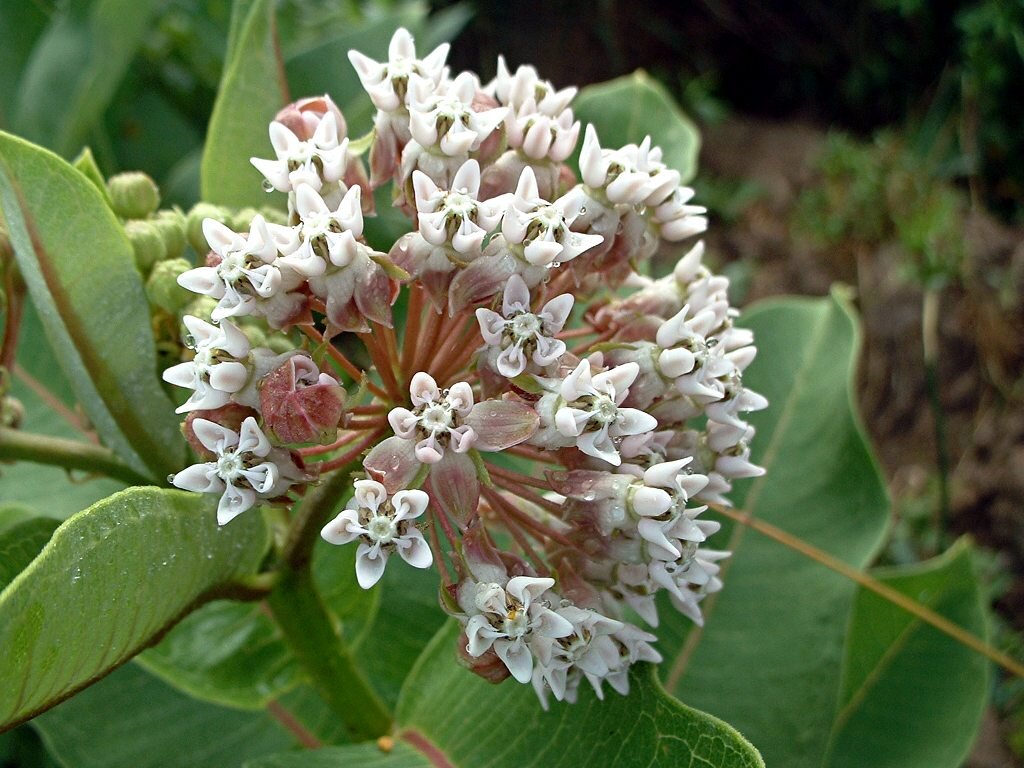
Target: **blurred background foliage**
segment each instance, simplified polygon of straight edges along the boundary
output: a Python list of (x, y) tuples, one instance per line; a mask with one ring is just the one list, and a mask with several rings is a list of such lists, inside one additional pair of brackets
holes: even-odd
[[(908, 563), (937, 553), (958, 533), (970, 533), (985, 546), (980, 557), (999, 616), (998, 645), (1019, 655), (1024, 619), (1024, 238), (1024, 3), (1014, 0), (798, 0), (788, 3), (751, 3), (738, 0), (590, 0), (486, 2), (482, 0), (279, 0), (277, 11), (279, 44), (290, 74), (306, 71), (331, 54), (331, 68), (348, 69), (337, 40), (363, 40), (370, 32), (402, 23), (416, 30), (421, 49), (452, 38), (451, 66), (492, 76), (499, 52), (513, 65), (531, 63), (558, 85), (598, 83), (642, 67), (662, 82), (701, 125), (704, 143), (695, 187), (713, 213), (709, 258), (732, 279), (736, 300), (786, 293), (823, 294), (835, 280), (855, 285), (867, 338), (857, 395), (896, 502), (897, 516), (887, 560)], [(231, 0), (0, 0), (0, 128), (49, 147), (70, 160), (89, 145), (104, 175), (141, 168), (158, 181), (165, 204), (188, 208), (197, 203), (203, 142), (229, 45)], [(1011, 765), (1024, 756), (1024, 684), (1003, 681), (994, 692), (991, 720), (970, 765), (982, 768)], [(30, 730), (0, 737), (0, 765), (46, 764)], [(370, 111), (346, 113), (354, 136), (369, 128)], [(331, 93), (344, 106), (358, 94)]]

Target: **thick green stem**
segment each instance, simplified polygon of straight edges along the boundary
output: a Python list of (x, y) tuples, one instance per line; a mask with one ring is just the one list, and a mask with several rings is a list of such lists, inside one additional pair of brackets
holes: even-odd
[(340, 626), (321, 599), (310, 571), (313, 547), (322, 527), (351, 486), (350, 472), (359, 467), (358, 461), (333, 473), (305, 499), (296, 512), (281, 552), (281, 574), (267, 602), (288, 644), (309, 675), (314, 687), (343, 723), (354, 741), (375, 739), (390, 732), (392, 724), (391, 714), (356, 663), (342, 636)]
[(132, 485), (151, 485), (153, 480), (138, 473), (120, 461), (114, 453), (103, 447), (86, 443), (0, 427), (0, 460), (9, 461), (21, 460), (57, 466), (70, 470), (79, 470), (106, 475)]
[(308, 569), (286, 571), (268, 598), (267, 602), (289, 645), (299, 661), (309, 674), (313, 686), (344, 724), (354, 742), (375, 739), (390, 732), (392, 725), (391, 715), (381, 698), (371, 686), (342, 639), (338, 626), (322, 602)]

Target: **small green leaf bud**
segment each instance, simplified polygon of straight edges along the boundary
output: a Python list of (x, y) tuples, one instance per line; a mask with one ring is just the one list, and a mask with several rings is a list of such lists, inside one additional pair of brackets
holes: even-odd
[(193, 294), (188, 291), (177, 283), (178, 276), (191, 269), (192, 265), (187, 260), (179, 258), (160, 262), (154, 265), (152, 272), (146, 284), (147, 297), (150, 303), (172, 314), (177, 313), (192, 301)]
[(184, 215), (178, 208), (171, 210), (163, 210), (156, 212), (150, 220), (153, 225), (158, 229), (166, 247), (166, 258), (171, 259), (182, 257), (186, 243), (186, 220)]
[(167, 248), (159, 230), (151, 221), (137, 220), (129, 220), (125, 225), (125, 233), (131, 243), (137, 268), (143, 275), (148, 274), (156, 263), (166, 258), (167, 254)]
[(210, 248), (203, 233), (203, 220), (211, 218), (230, 227), (231, 216), (230, 212), (221, 207), (207, 203), (198, 203), (188, 213), (186, 219), (186, 234), (188, 243), (203, 262)]
[(117, 215), (125, 219), (144, 219), (158, 209), (160, 201), (160, 195), (158, 186), (149, 176), (141, 172), (125, 172), (111, 177), (107, 182), (107, 189), (110, 196), (112, 208)]

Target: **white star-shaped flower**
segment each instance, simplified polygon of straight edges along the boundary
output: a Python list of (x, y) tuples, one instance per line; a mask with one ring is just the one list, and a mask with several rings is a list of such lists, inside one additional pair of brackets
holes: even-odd
[(217, 512), (218, 522), (222, 526), (238, 515), (252, 507), (260, 496), (266, 497), (278, 491), (281, 475), (277, 464), (265, 460), (271, 450), (271, 444), (252, 417), (248, 417), (242, 422), (239, 433), (205, 419), (197, 418), (191, 424), (198, 441), (216, 456), (214, 461), (192, 465), (170, 478), (175, 487), (201, 493), (222, 493)]
[(478, 253), (486, 236), (497, 227), (503, 212), (495, 201), (483, 202), (477, 200), (480, 187), (480, 169), (477, 160), (468, 160), (456, 172), (449, 191), (442, 190), (422, 171), (414, 171), (412, 176), (418, 215), (419, 234), (429, 243), (436, 246), (450, 241), (453, 248), (461, 254)]
[(620, 406), (628, 394), (628, 389), (639, 373), (639, 366), (635, 363), (627, 363), (592, 376), (590, 361), (584, 358), (560, 385), (560, 394), (563, 404), (555, 410), (554, 421), (557, 431), (565, 437), (575, 437), (577, 447), (584, 453), (617, 466), (622, 462), (615, 442), (617, 438), (649, 432), (657, 428), (657, 419), (638, 409)]
[(399, 28), (394, 34), (389, 45), (387, 62), (378, 62), (357, 51), (349, 51), (348, 56), (363, 86), (377, 109), (383, 112), (393, 112), (405, 107), (411, 83), (423, 80), (431, 90), (440, 84), (446, 72), (445, 63), (450, 45), (446, 43), (441, 44), (425, 57), (417, 58), (413, 36), (404, 28)]
[(195, 390), (185, 403), (176, 409), (176, 414), (199, 409), (209, 410), (219, 408), (230, 402), (231, 395), (244, 388), (249, 376), (249, 368), (243, 360), (249, 355), (250, 345), (248, 339), (236, 326), (225, 320), (219, 326), (213, 325), (191, 315), (185, 315), (182, 319), (191, 337), (188, 343), (195, 350), (193, 359), (168, 368), (161, 374), (164, 380), (174, 385)]
[(304, 277), (319, 277), (327, 271), (329, 265), (341, 268), (349, 265), (357, 257), (360, 247), (358, 239), (362, 234), (364, 223), (360, 204), (361, 188), (353, 185), (345, 194), (336, 210), (331, 211), (317, 190), (305, 183), (296, 188), (295, 207), (301, 222), (297, 225), (298, 245), (295, 250), (279, 258), (278, 264), (287, 266)]
[(410, 383), (410, 395), (414, 407), (412, 411), (402, 407), (392, 409), (388, 416), (388, 421), (398, 437), (416, 441), (415, 456), (423, 464), (434, 464), (440, 462), (447, 446), (457, 453), (466, 453), (473, 445), (477, 437), (473, 428), (461, 422), (473, 411), (474, 399), (472, 389), (467, 382), (459, 382), (442, 392), (432, 377), (424, 372), (417, 372)]
[(345, 509), (322, 529), (322, 537), (329, 542), (339, 545), (359, 540), (356, 558), (356, 574), (359, 585), (366, 590), (375, 585), (383, 575), (389, 555), (396, 552), (404, 561), (417, 568), (429, 568), (433, 561), (431, 550), (413, 521), (425, 512), (429, 503), (429, 496), (421, 490), (405, 490), (397, 492), (389, 500), (385, 486), (373, 480), (360, 480), (355, 482), (355, 493)]
[(525, 371), (530, 360), (542, 368), (553, 364), (566, 352), (565, 342), (554, 338), (562, 329), (573, 307), (574, 299), (571, 294), (562, 294), (552, 299), (536, 314), (531, 311), (529, 291), (523, 279), (514, 273), (508, 280), (503, 295), (502, 314), (486, 308), (477, 309), (476, 314), (484, 340), (487, 344), (500, 350), (495, 362), (498, 372), (507, 377), (514, 378)]
[(288, 192), (305, 183), (318, 191), (325, 182), (337, 182), (344, 177), (347, 161), (348, 138), (339, 141), (337, 120), (332, 112), (328, 111), (319, 122), (312, 137), (305, 141), (299, 139), (294, 132), (282, 123), (274, 121), (270, 123), (269, 132), (276, 159), (249, 158), (251, 162), (278, 191)]
[(552, 203), (540, 198), (536, 177), (532, 168), (526, 167), (523, 171), (514, 194), (502, 220), (502, 234), (507, 242), (512, 245), (522, 246), (519, 250), (523, 259), (533, 266), (550, 266), (566, 262), (601, 243), (603, 239), (602, 235), (584, 234), (571, 231), (569, 227), (581, 212), (584, 200), (576, 188)]
[(547, 607), (539, 598), (554, 585), (554, 579), (519, 576), (509, 579), (504, 587), (496, 583), (477, 583), (472, 598), (472, 614), (465, 629), (468, 640), (467, 652), (472, 656), (478, 657), (493, 647), (495, 652), (515, 679), (522, 683), (531, 681), (534, 663), (533, 654), (528, 644), (535, 636), (550, 638), (565, 637), (573, 632), (573, 624)]

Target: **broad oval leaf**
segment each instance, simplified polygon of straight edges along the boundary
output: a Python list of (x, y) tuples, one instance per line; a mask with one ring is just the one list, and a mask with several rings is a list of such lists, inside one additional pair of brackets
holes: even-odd
[(135, 470), (159, 479), (180, 468), (184, 459), (184, 444), (172, 406), (157, 379), (155, 349), (149, 319), (149, 309), (127, 237), (93, 184), (56, 155), (13, 136), (0, 132), (0, 204), (8, 225), (16, 258), (53, 349), (76, 395), (105, 442)]
[(277, 47), (273, 0), (251, 0), (247, 2), (236, 2), (232, 11), (231, 34), (225, 66), (209, 126), (200, 171), (201, 194), (204, 201), (231, 207), (284, 205), (284, 197), (280, 195), (269, 196), (261, 187), (262, 176), (250, 163), (250, 157), (273, 157), (273, 152), (268, 135), (268, 127), (278, 110), (288, 102), (289, 98)]
[(632, 74), (607, 82), (584, 87), (577, 96), (572, 105), (576, 118), (584, 124), (591, 123), (596, 128), (602, 148), (616, 149), (629, 143), (639, 143), (645, 135), (650, 135), (653, 144), (662, 147), (664, 164), (679, 172), (683, 183), (690, 181), (696, 173), (700, 137), (696, 125), (683, 113), (663, 86), (639, 69)]
[(151, 488), (132, 488), (101, 501), (63, 524), (40, 554), (0, 595), (0, 725), (0, 731), (40, 713), (111, 671), (150, 644), (197, 605), (230, 591), (238, 582), (255, 573), (268, 544), (265, 522), (257, 513), (246, 515), (225, 528), (218, 527), (206, 499), (197, 495)]
[[(661, 669), (668, 691), (687, 703), (708, 711), (737, 727), (761, 749), (768, 764), (790, 767), (821, 766), (838, 704), (844, 635), (856, 585), (805, 557), (745, 528), (728, 525), (710, 541), (714, 546), (734, 552), (723, 570), (724, 590), (704, 602), (706, 625), (701, 631), (665, 604), (659, 647), (666, 659)], [(851, 384), (860, 338), (849, 306), (838, 296), (828, 299), (790, 299), (763, 303), (745, 314), (742, 323), (754, 330), (759, 352), (745, 375), (745, 384), (768, 397), (771, 407), (750, 417), (758, 432), (753, 442), (754, 460), (767, 468), (767, 474), (737, 489), (736, 506), (860, 568), (874, 556), (886, 530), (888, 517), (887, 493), (851, 403)]]
[(755, 749), (729, 725), (683, 705), (665, 694), (648, 666), (640, 666), (632, 677), (629, 697), (610, 693), (600, 702), (589, 688), (583, 691), (577, 704), (554, 703), (550, 712), (543, 712), (532, 688), (511, 682), (495, 686), (468, 672), (456, 661), (455, 646), (460, 631), (456, 622), (450, 622), (440, 630), (420, 657), (403, 689), (396, 715), (397, 749), (387, 756), (363, 746), (322, 749), (315, 753), (276, 756), (247, 763), (247, 768), (319, 768), (365, 765), (395, 768), (444, 765), (450, 768), (470, 768), (485, 765), (495, 768), (576, 768), (588, 765), (613, 765), (618, 768), (693, 765), (711, 768), (751, 768), (764, 765)]
[[(847, 638), (842, 690), (827, 767), (835, 768), (959, 768), (972, 747), (989, 694), (990, 663), (982, 656), (870, 591), (862, 589), (858, 592)], [(878, 569), (872, 572), (878, 579), (982, 638), (987, 635), (983, 591), (972, 566), (970, 548), (963, 539), (942, 556), (911, 566)]]
[(234, 710), (198, 701), (176, 691), (133, 664), (128, 664), (94, 686), (34, 720), (32, 724), (40, 733), (48, 750), (66, 766), (81, 768), (236, 768), (252, 757), (290, 748), (296, 739), (276, 720), (266, 713)]

